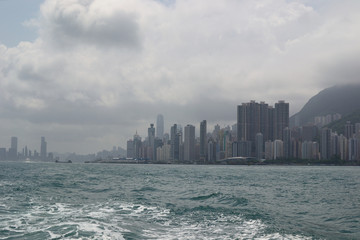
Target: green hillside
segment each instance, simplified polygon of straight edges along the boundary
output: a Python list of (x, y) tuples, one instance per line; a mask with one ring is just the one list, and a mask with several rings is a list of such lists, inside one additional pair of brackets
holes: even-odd
[(344, 129), (345, 125), (349, 120), (352, 124), (359, 123), (360, 123), (360, 109), (348, 115), (337, 121), (335, 121), (327, 125), (326, 127), (330, 128), (334, 133), (335, 131), (339, 134), (344, 134)]
[(314, 117), (319, 116), (327, 115), (328, 114), (339, 113), (343, 116), (349, 115), (360, 108), (360, 82), (359, 84), (345, 85), (340, 85), (325, 89), (320, 92), (309, 100), (299, 112), (290, 118), (290, 125), (294, 127), (295, 118), (299, 118), (300, 125), (304, 125), (314, 120)]

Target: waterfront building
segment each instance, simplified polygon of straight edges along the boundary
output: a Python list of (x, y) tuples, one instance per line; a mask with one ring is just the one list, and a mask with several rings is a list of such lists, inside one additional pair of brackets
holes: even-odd
[(292, 139), (291, 131), (287, 126), (284, 130), (283, 128), (283, 136), (284, 152), (284, 158), (288, 159), (292, 156), (291, 147), (291, 137)]
[(305, 125), (307, 126), (302, 126), (301, 131), (301, 137), (302, 141), (314, 141), (317, 135), (317, 127), (313, 125)]
[(319, 151), (319, 144), (316, 142), (309, 141), (306, 141), (302, 142), (302, 159), (318, 159)]
[(17, 154), (18, 150), (18, 138), (16, 137), (11, 137), (11, 147), (9, 149), (7, 157), (8, 160), (17, 160), (18, 158)]
[(359, 140), (357, 138), (353, 137), (348, 140), (348, 145), (349, 151), (348, 149), (349, 156), (349, 160), (352, 161), (360, 160), (359, 157)]
[(136, 157), (134, 155), (134, 141), (132, 140), (128, 140), (127, 143), (127, 158), (132, 158)]
[(148, 158), (151, 160), (157, 159), (155, 157), (155, 143), (154, 145), (155, 139), (155, 131), (154, 124), (150, 124), (150, 128), (148, 128)]
[(206, 163), (207, 161), (207, 128), (207, 124), (206, 120), (203, 120), (200, 124), (200, 152), (199, 150), (200, 158), (200, 162), (202, 163)]
[(262, 133), (264, 141), (278, 139), (283, 140), (283, 130), (287, 127), (289, 127), (289, 103), (285, 103), (284, 101), (280, 101), (275, 104), (275, 109), (264, 102), (260, 102), (260, 104), (254, 101), (247, 103), (243, 103), (237, 106), (237, 142), (239, 143), (242, 141), (251, 141), (251, 155), (254, 156), (256, 155), (255, 151), (256, 147), (255, 139), (258, 132)]
[(283, 134), (283, 130), (287, 127), (289, 127), (289, 103), (285, 103), (285, 101), (281, 100), (277, 103), (275, 103), (275, 117), (274, 121), (275, 133), (275, 139), (285, 140), (284, 139)]
[(344, 136), (348, 139), (352, 138), (354, 133), (355, 133), (355, 126), (353, 124), (352, 125), (350, 121), (347, 121), (344, 128), (345, 128), (344, 131)]
[(284, 145), (282, 140), (281, 140), (278, 139), (273, 142), (273, 146), (274, 150), (273, 148), (274, 159), (280, 159), (284, 157)]
[(302, 150), (301, 149), (302, 154), (301, 159), (310, 159), (310, 152), (313, 150), (309, 149), (312, 145), (309, 143), (312, 143), (308, 141), (304, 141), (303, 143), (302, 141), (302, 148), (301, 146)]
[(330, 159), (331, 155), (331, 129), (325, 128), (323, 130), (322, 128), (321, 139), (321, 159)]
[(138, 135), (137, 130), (135, 134), (133, 137), (133, 157), (136, 159), (144, 158), (144, 156), (143, 152), (144, 152), (142, 148), (142, 142), (141, 137)]
[(6, 160), (6, 148), (0, 148), (0, 160), (2, 160), (2, 161)]
[(175, 124), (171, 127), (170, 136), (171, 154), (170, 158), (171, 158), (173, 162), (179, 162), (180, 160), (182, 139), (181, 132), (178, 125), (176, 124)]
[[(170, 156), (172, 160), (173, 160), (177, 159), (178, 161), (178, 151), (180, 150), (176, 149), (175, 148), (175, 140), (177, 132), (177, 125), (175, 124), (171, 127), (170, 134), (170, 140), (171, 144), (170, 142), (171, 148), (171, 156)], [(177, 155), (177, 158), (174, 156)], [(177, 153), (177, 154), (175, 153), (176, 151)]]
[(268, 111), (268, 118), (269, 122), (268, 127), (269, 127), (268, 134), (268, 139), (264, 139), (274, 141), (275, 139), (275, 109), (271, 106), (269, 106)]
[(162, 146), (163, 146), (163, 142), (162, 139), (156, 137), (154, 140), (154, 149), (153, 160), (156, 160), (157, 158), (157, 154), (156, 149)]
[(270, 160), (274, 159), (273, 148), (273, 142), (271, 140), (267, 140), (265, 143), (265, 158), (266, 160)]
[(169, 133), (164, 133), (163, 138), (163, 142), (166, 143), (170, 143), (170, 137)]
[(170, 156), (171, 146), (170, 144), (165, 144), (157, 148), (157, 153), (156, 157), (157, 156), (156, 160), (160, 162), (168, 162), (170, 160)]
[(262, 133), (258, 133), (257, 135), (256, 133), (256, 158), (259, 160), (261, 160), (263, 157), (264, 140), (263, 135)]
[(260, 130), (259, 132), (263, 134), (263, 139), (268, 140), (269, 138), (269, 132), (270, 124), (273, 123), (269, 121), (269, 105), (264, 102), (260, 102), (260, 106), (259, 104), (260, 110), (259, 114), (260, 120)]
[(215, 142), (218, 142), (220, 139), (220, 127), (217, 123), (214, 127), (214, 129), (211, 136)]
[(195, 158), (195, 127), (192, 125), (187, 125), (184, 130), (185, 130), (184, 141), (184, 162), (189, 163), (190, 163), (194, 162)]
[(238, 143), (238, 150), (237, 150), (239, 158), (240, 157), (250, 157), (251, 155), (251, 145), (252, 145), (251, 141), (241, 141), (239, 142)]
[(339, 137), (338, 143), (339, 145), (339, 155), (341, 160), (347, 160), (348, 158), (348, 141), (346, 137), (341, 134)]
[(217, 149), (216, 144), (217, 144), (211, 137), (208, 141), (207, 145), (207, 149), (208, 163), (215, 163), (216, 159), (216, 154), (217, 156), (216, 149)]
[(40, 153), (40, 157), (42, 161), (46, 161), (47, 159), (47, 142), (45, 141), (45, 137), (41, 137), (41, 144)]

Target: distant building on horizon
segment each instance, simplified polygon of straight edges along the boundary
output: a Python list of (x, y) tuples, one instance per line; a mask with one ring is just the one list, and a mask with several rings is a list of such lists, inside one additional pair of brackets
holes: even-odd
[(285, 127), (289, 127), (289, 104), (282, 100), (281, 100), (277, 103), (275, 103), (275, 116), (274, 120), (275, 124), (274, 123), (275, 131), (275, 139), (284, 140), (284, 135), (283, 135)]
[(7, 158), (9, 159), (7, 160), (17, 160), (18, 156), (17, 158), (18, 148), (18, 138), (16, 137), (11, 137), (11, 146), (9, 150)]
[(155, 143), (155, 131), (154, 124), (150, 124), (150, 128), (148, 128), (148, 157), (150, 160), (154, 160), (156, 159), (155, 154), (156, 156)]
[(206, 120), (203, 120), (200, 124), (200, 162), (202, 163), (206, 163), (207, 161), (207, 128), (207, 124)]
[(40, 154), (40, 158), (42, 161), (46, 161), (47, 159), (47, 142), (45, 141), (45, 137), (41, 137), (41, 145)]
[(264, 102), (257, 103), (257, 102), (253, 100), (251, 101), (237, 106), (237, 129), (238, 155), (248, 155), (249, 148), (250, 146), (250, 155), (256, 157), (256, 134), (261, 133), (263, 136), (263, 141), (272, 140), (270, 141), (279, 140), (284, 140), (283, 132), (285, 128), (289, 127), (289, 104), (282, 100), (275, 104), (275, 109)]
[(192, 125), (186, 125), (184, 129), (185, 134), (184, 135), (184, 162), (189, 163), (190, 163), (194, 162), (195, 158), (195, 127)]

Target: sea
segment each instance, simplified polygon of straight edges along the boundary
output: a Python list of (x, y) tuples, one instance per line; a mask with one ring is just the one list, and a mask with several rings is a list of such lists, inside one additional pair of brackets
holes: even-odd
[(258, 166), (198, 165), (104, 164), (0, 162), (0, 239), (236, 239), (360, 239), (360, 167), (314, 166)]

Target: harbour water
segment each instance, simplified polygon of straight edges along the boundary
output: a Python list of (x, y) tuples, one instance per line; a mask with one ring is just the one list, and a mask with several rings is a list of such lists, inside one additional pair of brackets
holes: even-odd
[(0, 162), (0, 239), (360, 239), (360, 167), (298, 166), (212, 166), (190, 165), (135, 165), (113, 164), (68, 164)]

